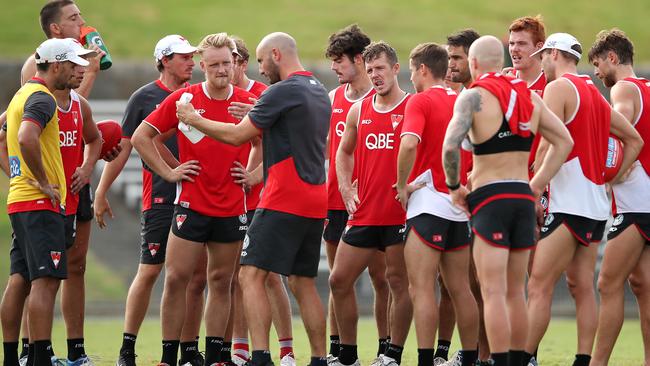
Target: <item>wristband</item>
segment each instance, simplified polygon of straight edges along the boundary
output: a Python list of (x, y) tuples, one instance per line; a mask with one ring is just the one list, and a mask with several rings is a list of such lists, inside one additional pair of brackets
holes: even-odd
[(460, 182), (457, 183), (453, 185), (448, 184), (450, 183), (445, 182), (446, 185), (449, 190), (450, 191), (454, 191), (460, 188), (461, 185)]

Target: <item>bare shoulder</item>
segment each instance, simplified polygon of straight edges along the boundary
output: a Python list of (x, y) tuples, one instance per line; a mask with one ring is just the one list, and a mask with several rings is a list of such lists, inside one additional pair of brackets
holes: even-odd
[(24, 63), (21, 69), (21, 85), (24, 84), (30, 79), (36, 75), (36, 64), (35, 59), (33, 54), (31, 54)]
[(553, 94), (558, 93), (564, 93), (571, 92), (573, 88), (570, 81), (565, 78), (561, 77), (548, 83), (545, 88), (544, 94), (551, 93)]
[(336, 88), (334, 89), (333, 89), (328, 93), (329, 97), (331, 103), (333, 103), (337, 88)]
[(481, 110), (484, 96), (485, 93), (489, 93), (485, 89), (478, 87), (474, 87), (476, 88), (467, 89), (462, 92), (457, 98), (455, 104), (455, 110), (459, 112), (477, 112)]
[(638, 97), (639, 93), (638, 89), (634, 83), (624, 80), (620, 80), (613, 85), (611, 89), (611, 94), (610, 92), (612, 98), (629, 98)]

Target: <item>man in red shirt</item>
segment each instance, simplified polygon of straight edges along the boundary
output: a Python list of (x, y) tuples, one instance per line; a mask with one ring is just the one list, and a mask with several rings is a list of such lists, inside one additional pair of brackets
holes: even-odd
[[(229, 313), (218, 309), (230, 309), (231, 282), (240, 245), (248, 226), (245, 212), (244, 191), (229, 175), (234, 161), (246, 161), (245, 149), (217, 142), (179, 120), (176, 115), (176, 102), (189, 103), (195, 106), (198, 112), (209, 118), (223, 120), (234, 125), (238, 121), (228, 113), (228, 105), (233, 102), (248, 102), (253, 95), (230, 84), (233, 74), (235, 43), (224, 33), (207, 35), (198, 46), (201, 69), (205, 72), (206, 81), (176, 91), (166, 98), (160, 106), (147, 117), (132, 136), (132, 143), (145, 163), (166, 181), (178, 182), (173, 221), (167, 249), (165, 285), (161, 307), (163, 350), (161, 364), (174, 365), (177, 361), (177, 354), (185, 313), (186, 289), (196, 265), (202, 255), (206, 242), (208, 251), (208, 296), (205, 313), (206, 333), (206, 366), (219, 362)], [(154, 145), (154, 137), (176, 128), (181, 166), (173, 169), (161, 158)]]

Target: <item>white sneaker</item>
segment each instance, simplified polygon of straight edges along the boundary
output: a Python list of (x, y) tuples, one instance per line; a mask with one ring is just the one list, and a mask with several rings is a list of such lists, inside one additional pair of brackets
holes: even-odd
[(339, 358), (334, 358), (333, 362), (330, 364), (328, 359), (328, 366), (361, 366), (360, 362), (358, 359), (351, 365), (345, 365), (341, 363), (338, 359)]
[(392, 358), (386, 356), (382, 354), (373, 361), (370, 366), (399, 366), (399, 364)]
[(27, 355), (24, 356), (19, 359), (19, 366), (26, 366), (27, 362)]
[(436, 366), (440, 366), (444, 364), (447, 360), (441, 357), (436, 357), (435, 359), (434, 357), (433, 365)]
[(296, 362), (294, 356), (292, 352), (290, 352), (282, 358), (280, 362), (280, 366), (296, 366)]
[[(328, 354), (327, 357), (327, 362), (328, 366), (333, 366), (337, 361), (338, 363), (338, 358), (335, 356), (331, 354)], [(19, 366), (23, 366), (25, 365), (21, 365)]]
[(535, 357), (532, 357), (529, 362), (528, 365), (529, 366), (538, 366), (538, 362), (536, 361)]
[(441, 365), (442, 366), (462, 366), (462, 355), (460, 352), (456, 352), (450, 359)]
[(235, 365), (240, 366), (244, 366), (249, 360), (242, 357), (241, 355), (237, 354), (233, 354), (232, 357), (232, 361)]

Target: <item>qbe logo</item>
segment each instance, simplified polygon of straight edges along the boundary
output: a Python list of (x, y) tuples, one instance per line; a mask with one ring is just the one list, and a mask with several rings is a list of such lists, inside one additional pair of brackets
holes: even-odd
[(365, 143), (366, 147), (370, 150), (385, 149), (390, 150), (394, 149), (394, 139), (395, 133), (379, 133), (377, 134), (371, 133), (366, 136)]
[(73, 130), (75, 131), (59, 131), (60, 143), (60, 147), (73, 147), (77, 146), (77, 130)]
[(335, 126), (335, 132), (337, 136), (342, 137), (344, 133), (345, 129), (345, 122), (343, 121), (338, 121)]
[(16, 156), (10, 156), (9, 158), (10, 178), (13, 178), (21, 175), (21, 168), (20, 159)]

